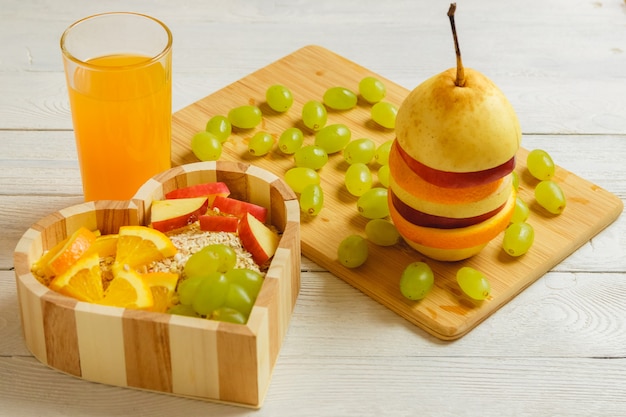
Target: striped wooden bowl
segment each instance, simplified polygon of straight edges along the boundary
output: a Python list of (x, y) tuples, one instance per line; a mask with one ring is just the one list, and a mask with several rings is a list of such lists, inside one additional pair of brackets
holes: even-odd
[[(242, 163), (220, 161), (197, 163), (176, 167), (149, 180), (131, 201), (96, 201), (73, 206), (43, 218), (26, 231), (15, 249), (14, 260), (19, 301), (26, 344), (36, 358), (52, 368), (91, 381), (258, 408), (262, 405), (300, 287), (300, 239), (299, 206), (295, 194), (280, 178), (260, 168)], [(116, 234), (120, 226), (131, 224), (149, 224), (151, 203), (175, 188), (211, 181), (224, 181), (229, 187), (233, 197), (268, 207), (268, 219), (283, 235), (247, 324), (241, 325), (196, 318), (111, 307), (81, 302), (50, 290), (39, 282), (30, 272), (31, 266), (42, 254), (81, 226)]]

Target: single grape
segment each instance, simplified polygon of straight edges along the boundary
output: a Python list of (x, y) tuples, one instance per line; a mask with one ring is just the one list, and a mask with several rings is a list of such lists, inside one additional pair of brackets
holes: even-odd
[(381, 246), (391, 246), (396, 244), (400, 239), (400, 235), (397, 229), (393, 223), (385, 219), (378, 218), (376, 219), (369, 220), (365, 228), (367, 238), (375, 244)]
[(356, 106), (358, 99), (357, 95), (349, 89), (342, 87), (332, 87), (327, 89), (323, 96), (323, 101), (325, 105), (332, 109), (337, 110), (348, 110)]
[(519, 185), (520, 181), (519, 174), (518, 175), (517, 171), (513, 171), (511, 175), (512, 175), (512, 183), (515, 190), (518, 191), (519, 189)]
[(361, 138), (349, 142), (343, 150), (343, 158), (350, 164), (358, 162), (364, 163), (366, 164), (370, 162), (374, 156), (376, 149), (376, 144), (372, 139), (366, 138)]
[(206, 276), (216, 271), (221, 272), (225, 272), (235, 267), (236, 261), (236, 251), (231, 247), (224, 244), (211, 244), (204, 247), (190, 256), (185, 265), (183, 271), (186, 277)]
[(371, 189), (373, 180), (370, 169), (366, 164), (360, 162), (358, 163), (354, 163), (347, 168), (344, 177), (344, 183), (349, 193), (355, 196), (360, 197), (367, 191)]
[(291, 127), (286, 129), (280, 136), (278, 142), (278, 148), (282, 153), (287, 154), (293, 154), (302, 146), (304, 139), (303, 132), (299, 128), (295, 127)]
[(299, 200), (301, 211), (309, 215), (314, 216), (318, 215), (323, 207), (324, 203), (324, 194), (322, 188), (319, 184), (312, 184), (305, 186), (301, 193)]
[(299, 194), (307, 185), (314, 184), (320, 184), (320, 177), (316, 170), (306, 167), (295, 167), (288, 170), (285, 174), (284, 179), (287, 184), (291, 187), (293, 191)]
[(457, 283), (458, 283), (462, 291), (471, 298), (478, 300), (485, 300), (490, 294), (491, 290), (489, 282), (484, 274), (474, 268), (468, 267), (461, 267), (456, 274)]
[(527, 157), (527, 167), (532, 176), (541, 181), (543, 180), (547, 180), (553, 177), (555, 172), (555, 165), (550, 155), (546, 151), (539, 149), (535, 149), (530, 151)]
[(248, 143), (248, 149), (250, 154), (257, 156), (261, 156), (265, 155), (270, 152), (272, 148), (274, 143), (274, 139), (272, 135), (266, 132), (262, 131), (258, 131), (251, 137)]
[(230, 122), (226, 116), (220, 115), (215, 115), (208, 120), (205, 130), (210, 133), (214, 135), (223, 143), (229, 138), (232, 132), (232, 126)]
[(177, 304), (168, 309), (167, 312), (169, 314), (173, 314), (194, 317), (198, 317), (197, 313), (193, 309), (190, 305), (178, 304)]
[(400, 280), (400, 290), (404, 297), (413, 300), (421, 300), (430, 292), (434, 284), (434, 274), (430, 267), (425, 262), (413, 262), (406, 267), (403, 271)]
[(383, 165), (387, 165), (389, 160), (389, 156), (390, 150), (393, 144), (393, 140), (388, 140), (377, 147), (374, 155), (374, 159), (378, 164)]
[(359, 235), (354, 234), (345, 238), (340, 242), (337, 253), (339, 262), (343, 265), (349, 268), (355, 268), (362, 265), (367, 260), (368, 254), (368, 248), (366, 239), (365, 239)]
[(372, 106), (371, 111), (371, 116), (372, 120), (381, 126), (386, 128), (391, 129), (395, 128), (396, 115), (398, 110), (396, 106), (388, 102), (380, 101)]
[(220, 307), (212, 312), (211, 317), (212, 320), (237, 324), (245, 324), (248, 318), (238, 311), (232, 308), (226, 307)]
[(305, 126), (310, 129), (314, 131), (318, 131), (326, 125), (327, 119), (327, 111), (325, 106), (321, 102), (314, 100), (306, 102), (302, 109), (302, 120)]
[(534, 230), (532, 226), (525, 222), (517, 222), (509, 225), (505, 231), (503, 241), (503, 248), (507, 254), (515, 257), (520, 256), (528, 252), (534, 241)]
[(359, 92), (366, 101), (370, 103), (376, 103), (382, 100), (386, 95), (386, 87), (381, 81), (374, 77), (369, 76), (362, 79), (359, 83)]
[(203, 282), (204, 278), (203, 276), (193, 276), (195, 277), (188, 278), (180, 282), (177, 289), (180, 304), (189, 306), (191, 305), (200, 284)]
[(204, 131), (195, 134), (192, 138), (191, 143), (191, 147), (192, 151), (197, 158), (202, 161), (215, 161), (220, 158), (222, 151), (222, 145), (219, 139), (211, 133)]
[(370, 219), (383, 218), (389, 215), (389, 209), (387, 200), (388, 196), (387, 189), (382, 187), (375, 187), (370, 189), (358, 198), (357, 203), (357, 211), (364, 217)]
[(248, 316), (254, 304), (256, 296), (254, 298), (247, 292), (245, 288), (239, 285), (234, 283), (230, 283), (223, 306), (223, 307), (227, 307), (232, 308), (240, 312), (244, 317)]
[(293, 97), (292, 93), (289, 88), (279, 84), (276, 84), (269, 87), (266, 91), (266, 101), (270, 108), (278, 112), (285, 112), (289, 110), (293, 104)]
[(516, 198), (516, 202), (513, 214), (510, 221), (512, 223), (524, 222), (528, 218), (530, 210), (527, 204), (518, 196)]
[(243, 287), (255, 300), (258, 295), (264, 281), (264, 278), (262, 274), (254, 270), (246, 268), (233, 268), (225, 273), (228, 281)]
[(558, 214), (562, 213), (566, 206), (566, 198), (560, 186), (555, 182), (551, 180), (545, 180), (540, 182), (539, 182), (535, 188), (534, 192), (537, 203), (553, 214)]
[(220, 307), (224, 304), (228, 290), (230, 285), (225, 275), (219, 272), (214, 272), (207, 277), (202, 279), (202, 281), (197, 288), (191, 304), (193, 308), (199, 315), (204, 316), (210, 315), (212, 311)]
[(379, 181), (384, 187), (389, 187), (390, 169), (389, 165), (387, 164), (388, 165), (384, 165), (379, 168), (377, 173)]
[(350, 141), (351, 133), (350, 129), (344, 124), (332, 124), (324, 127), (315, 133), (315, 145), (322, 147), (329, 155), (343, 150)]
[(294, 154), (295, 165), (299, 167), (307, 167), (316, 170), (318, 170), (324, 166), (328, 161), (328, 155), (326, 151), (321, 147), (316, 145), (306, 145), (297, 150)]
[(241, 129), (250, 129), (255, 127), (260, 124), (262, 117), (262, 113), (260, 109), (256, 106), (252, 105), (244, 105), (231, 109), (228, 114), (228, 120), (230, 121), (231, 125)]

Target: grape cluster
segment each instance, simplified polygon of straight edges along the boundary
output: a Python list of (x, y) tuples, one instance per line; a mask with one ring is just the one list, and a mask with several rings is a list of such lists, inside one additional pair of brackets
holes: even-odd
[(170, 309), (168, 313), (192, 316), (205, 317), (210, 319), (241, 324), (246, 323), (263, 282), (263, 276), (259, 272), (245, 268), (235, 268), (236, 262), (236, 252), (230, 247), (223, 244), (214, 244), (205, 247), (191, 256), (184, 267), (184, 280), (178, 285), (177, 292), (179, 303)]

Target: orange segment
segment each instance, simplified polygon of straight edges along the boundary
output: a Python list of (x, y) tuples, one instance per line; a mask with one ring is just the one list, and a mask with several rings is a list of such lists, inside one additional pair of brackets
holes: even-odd
[(453, 229), (442, 229), (418, 226), (403, 218), (394, 207), (390, 196), (389, 199), (389, 206), (390, 216), (398, 231), (404, 238), (418, 245), (442, 249), (462, 249), (479, 246), (487, 243), (498, 235), (502, 231), (506, 228), (513, 213), (515, 206), (516, 192), (513, 191), (502, 210), (492, 217), (480, 223), (468, 227)]
[(53, 279), (50, 285), (51, 289), (65, 295), (73, 297), (81, 301), (92, 302), (97, 302), (103, 298), (103, 289), (98, 255), (94, 253), (80, 259), (70, 267), (67, 271)]
[(102, 235), (97, 237), (85, 254), (97, 253), (101, 259), (102, 258), (112, 257), (116, 255), (118, 236), (117, 234), (109, 234), (107, 235)]
[(65, 243), (49, 260), (46, 265), (43, 265), (46, 271), (46, 275), (61, 275), (71, 267), (88, 249), (95, 240), (96, 238), (96, 234), (85, 227), (81, 227), (73, 233), (69, 237)]
[(152, 262), (173, 256), (177, 251), (171, 240), (163, 233), (152, 228), (144, 226), (124, 226), (119, 228), (115, 263), (119, 265), (126, 265), (132, 268), (135, 268), (147, 265)]
[(107, 289), (104, 293), (104, 297), (99, 302), (100, 304), (126, 308), (147, 309), (153, 306), (154, 300), (150, 289), (139, 273), (132, 269), (120, 268), (114, 269), (114, 277)]
[(149, 311), (165, 313), (172, 305), (172, 299), (180, 276), (176, 273), (162, 272), (153, 272), (149, 273), (143, 274), (143, 279), (151, 290), (154, 301), (153, 305)]

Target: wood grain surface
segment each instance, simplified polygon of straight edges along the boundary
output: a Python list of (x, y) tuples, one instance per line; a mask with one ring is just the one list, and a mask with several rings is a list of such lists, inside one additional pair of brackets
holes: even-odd
[[(325, 199), (323, 211), (317, 217), (302, 217), (302, 250), (304, 255), (408, 320), (441, 339), (457, 339), (465, 334), (617, 218), (623, 209), (621, 200), (605, 190), (562, 168), (558, 168), (554, 178), (562, 187), (567, 197), (568, 206), (561, 216), (552, 216), (534, 201), (533, 190), (537, 183), (525, 169), (526, 149), (521, 148), (517, 156), (517, 170), (521, 183), (519, 194), (532, 209), (528, 222), (535, 228), (536, 242), (529, 253), (519, 258), (512, 258), (501, 251), (501, 236), (495, 239), (478, 255), (468, 260), (456, 262), (438, 262), (425, 257), (402, 242), (392, 247), (381, 247), (370, 243), (368, 261), (356, 269), (345, 268), (337, 260), (337, 248), (342, 239), (351, 234), (365, 235), (364, 230), (367, 220), (356, 211), (356, 199), (346, 191), (343, 180), (347, 165), (340, 152), (330, 156), (328, 164), (320, 170)], [(303, 125), (300, 118), (302, 106), (309, 100), (321, 100), (326, 89), (339, 85), (358, 92), (358, 83), (363, 77), (372, 75), (384, 82), (388, 92), (385, 100), (399, 106), (408, 91), (389, 80), (322, 47), (308, 45), (175, 113), (173, 121), (173, 162), (179, 164), (196, 161), (189, 144), (194, 133), (202, 130), (211, 116), (221, 114), (226, 115), (231, 108), (246, 104), (257, 104), (265, 115), (260, 127), (235, 131), (224, 147), (222, 159), (249, 162), (281, 175), (294, 166), (293, 157), (282, 154), (275, 146), (271, 154), (261, 157), (250, 156), (246, 142), (256, 131), (265, 130), (277, 137), (288, 127), (299, 127), (306, 133), (305, 144), (313, 144), (313, 133)], [(394, 130), (382, 128), (372, 121), (370, 114), (371, 105), (361, 99), (356, 108), (346, 111), (330, 111), (328, 124), (343, 123), (351, 129), (352, 138), (369, 137), (379, 145), (394, 138)], [(400, 292), (398, 282), (403, 269), (416, 260), (427, 261), (435, 275), (435, 287), (426, 298), (418, 302), (407, 301)], [(489, 280), (493, 290), (486, 301), (475, 301), (463, 294), (456, 283), (455, 272), (462, 266), (471, 266), (483, 272)], [(265, 90), (276, 82), (289, 87), (294, 94), (294, 105), (285, 115), (272, 111), (265, 101)], [(374, 172), (380, 166), (373, 161), (370, 165)]]

